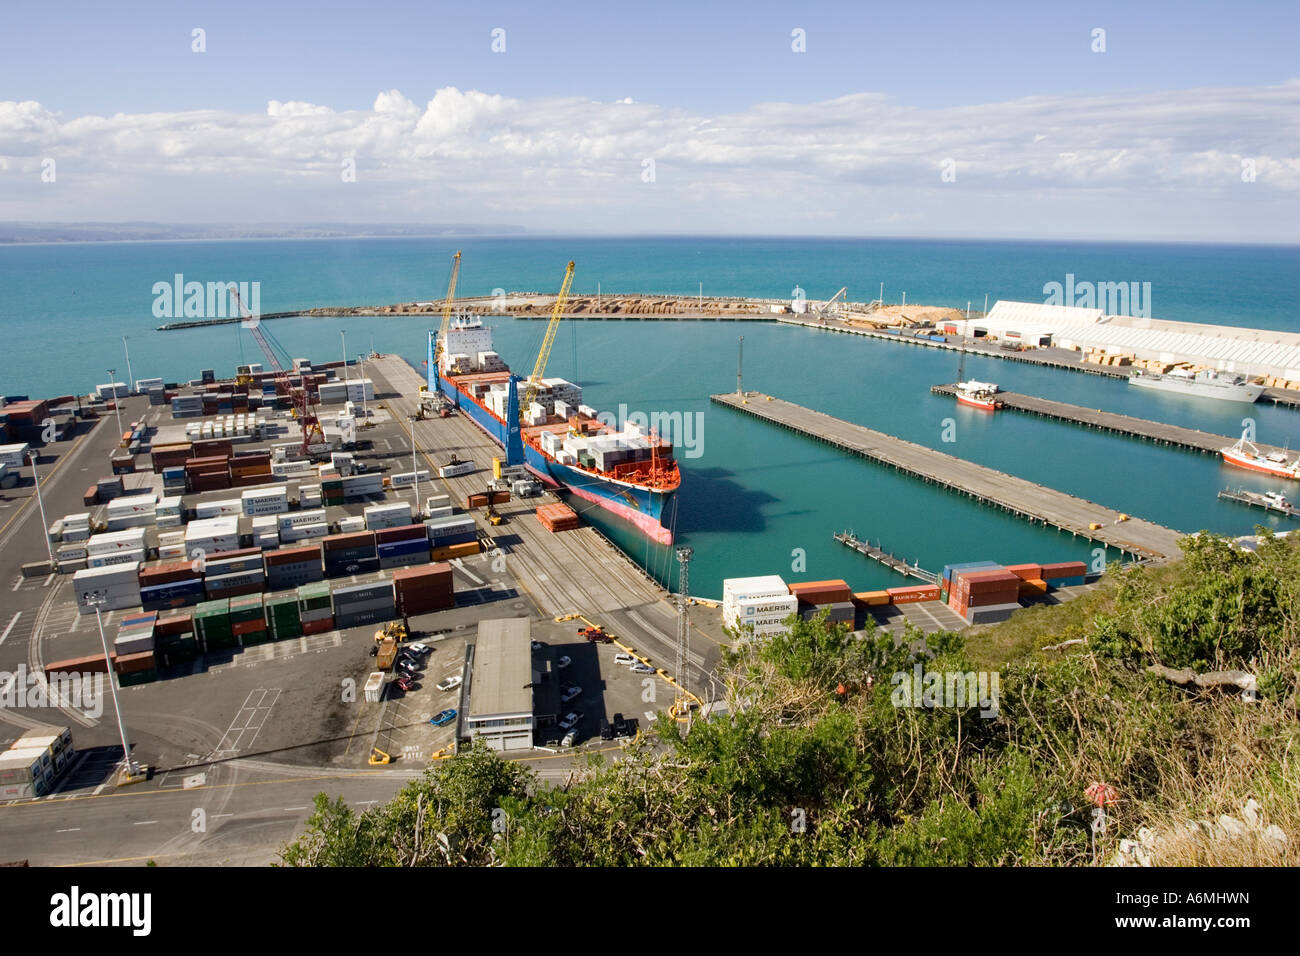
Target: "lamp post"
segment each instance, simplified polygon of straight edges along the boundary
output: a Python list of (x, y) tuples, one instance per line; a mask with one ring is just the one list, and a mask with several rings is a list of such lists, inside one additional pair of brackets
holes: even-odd
[(117, 424), (117, 430), (120, 437), (122, 432), (118, 397), (116, 393), (115, 384), (116, 368), (108, 368), (108, 372), (110, 379), (110, 385), (113, 389), (113, 396), (114, 408)]
[(129, 393), (133, 392), (134, 382), (129, 355), (129, 348), (127, 345), (127, 336), (122, 336), (128, 372), (128, 379), (127, 384)]
[(50, 559), (51, 571), (53, 571), (56, 563), (50, 540), (47, 521), (43, 507), (43, 503), (37, 471), (37, 455), (36, 451), (28, 450), (27, 455), (33, 469), (33, 475), (41, 520), (44, 534), (47, 545), (47, 551)]
[(412, 451), (412, 460), (413, 492), (415, 501), (418, 507), (419, 497), (415, 434), (414, 428), (417, 418), (415, 415), (409, 415), (408, 420), (410, 424)]
[(363, 400), (363, 416), (368, 422), (368, 403), (366, 397), (366, 390), (365, 383), (366, 377), (364, 368), (365, 356), (361, 355), (359, 358), (359, 370), (361, 385), (361, 392)]
[(128, 774), (134, 776), (137, 770), (136, 765), (131, 756), (121, 707), (117, 694), (116, 678), (112, 666), (112, 660), (103, 627), (101, 612), (101, 607), (106, 601), (106, 597), (97, 596), (89, 601), (95, 609), (98, 628), (108, 670), (107, 676), (115, 712), (123, 750), (123, 765)]

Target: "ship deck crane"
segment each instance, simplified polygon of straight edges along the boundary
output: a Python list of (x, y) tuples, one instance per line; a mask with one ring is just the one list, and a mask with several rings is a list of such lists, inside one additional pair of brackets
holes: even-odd
[[(453, 262), (446, 295), (444, 299), (441, 324), (434, 351), (431, 360), (435, 363), (432, 372), (440, 371), (437, 364), (445, 349), (445, 344), (450, 326), (450, 319), (452, 313), (461, 257), (461, 252), (457, 251), (453, 258)], [(439, 375), (435, 378), (436, 390), (441, 394), (441, 379)]]
[[(262, 351), (275, 377), (277, 394), (288, 395), (293, 405), (293, 414), (301, 426), (302, 438), (301, 454), (308, 456), (311, 452), (311, 445), (324, 445), (324, 436), (307, 389), (305, 385), (293, 386), (286, 371), (280, 363), (273, 348), (260, 327), (260, 322), (244, 305), (233, 282), (228, 287), (245, 322), (242, 323)], [(245, 384), (252, 384), (253, 378), (251, 371), (242, 371), (236, 379)]]
[(543, 342), (532, 373), (528, 379), (526, 393), (520, 405), (520, 412), (522, 416), (533, 403), (540, 388), (542, 380), (572, 283), (576, 263), (572, 260), (568, 262), (560, 291), (554, 304)]

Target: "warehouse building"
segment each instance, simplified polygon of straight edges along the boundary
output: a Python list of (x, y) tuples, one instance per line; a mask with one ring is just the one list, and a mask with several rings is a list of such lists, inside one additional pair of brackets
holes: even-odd
[(999, 300), (984, 318), (942, 321), (939, 331), (1034, 346), (1050, 346), (1151, 360), (1169, 364), (1188, 363), (1243, 375), (1300, 383), (1300, 333), (1192, 323), (1136, 316), (1106, 314), (1102, 309)]
[(506, 751), (532, 748), (533, 744), (534, 721), (534, 676), (530, 621), (524, 618), (482, 620), (478, 626), (466, 727), (470, 737), (480, 740), (492, 749)]

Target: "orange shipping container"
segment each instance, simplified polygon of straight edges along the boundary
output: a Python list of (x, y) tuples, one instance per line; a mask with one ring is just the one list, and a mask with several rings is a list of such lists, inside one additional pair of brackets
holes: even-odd
[(1035, 564), (1022, 564), (1006, 566), (1005, 570), (1014, 574), (1018, 577), (1024, 580), (1032, 580), (1040, 578), (1042, 569), (1041, 565)]
[(889, 591), (874, 591), (872, 592), (860, 592), (853, 595), (854, 603), (864, 606), (882, 606), (890, 604)]
[(938, 585), (921, 585), (887, 589), (891, 604), (913, 603), (938, 600), (940, 596), (940, 589)]

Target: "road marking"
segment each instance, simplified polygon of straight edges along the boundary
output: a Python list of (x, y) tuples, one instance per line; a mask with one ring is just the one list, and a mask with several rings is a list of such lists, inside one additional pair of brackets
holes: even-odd
[(156, 821), (139, 821), (132, 824), (134, 825), (150, 825), (155, 824), (158, 822)]
[(223, 813), (221, 814), (217, 814), (213, 815), (213, 819), (217, 819), (226, 817), (230, 817), (234, 815), (233, 813)]
[(73, 832), (79, 832), (82, 828), (69, 828), (65, 829), (56, 830), (56, 833)]
[(296, 811), (309, 809), (309, 806), (296, 806), (294, 807), (290, 807), (282, 808), (286, 811)]
[(23, 582), (23, 578), (19, 577), (11, 590), (13, 592), (17, 592), (21, 586)]
[(9, 624), (0, 636), (0, 644), (3, 644), (13, 629), (23, 612), (20, 611), (15, 613)]

